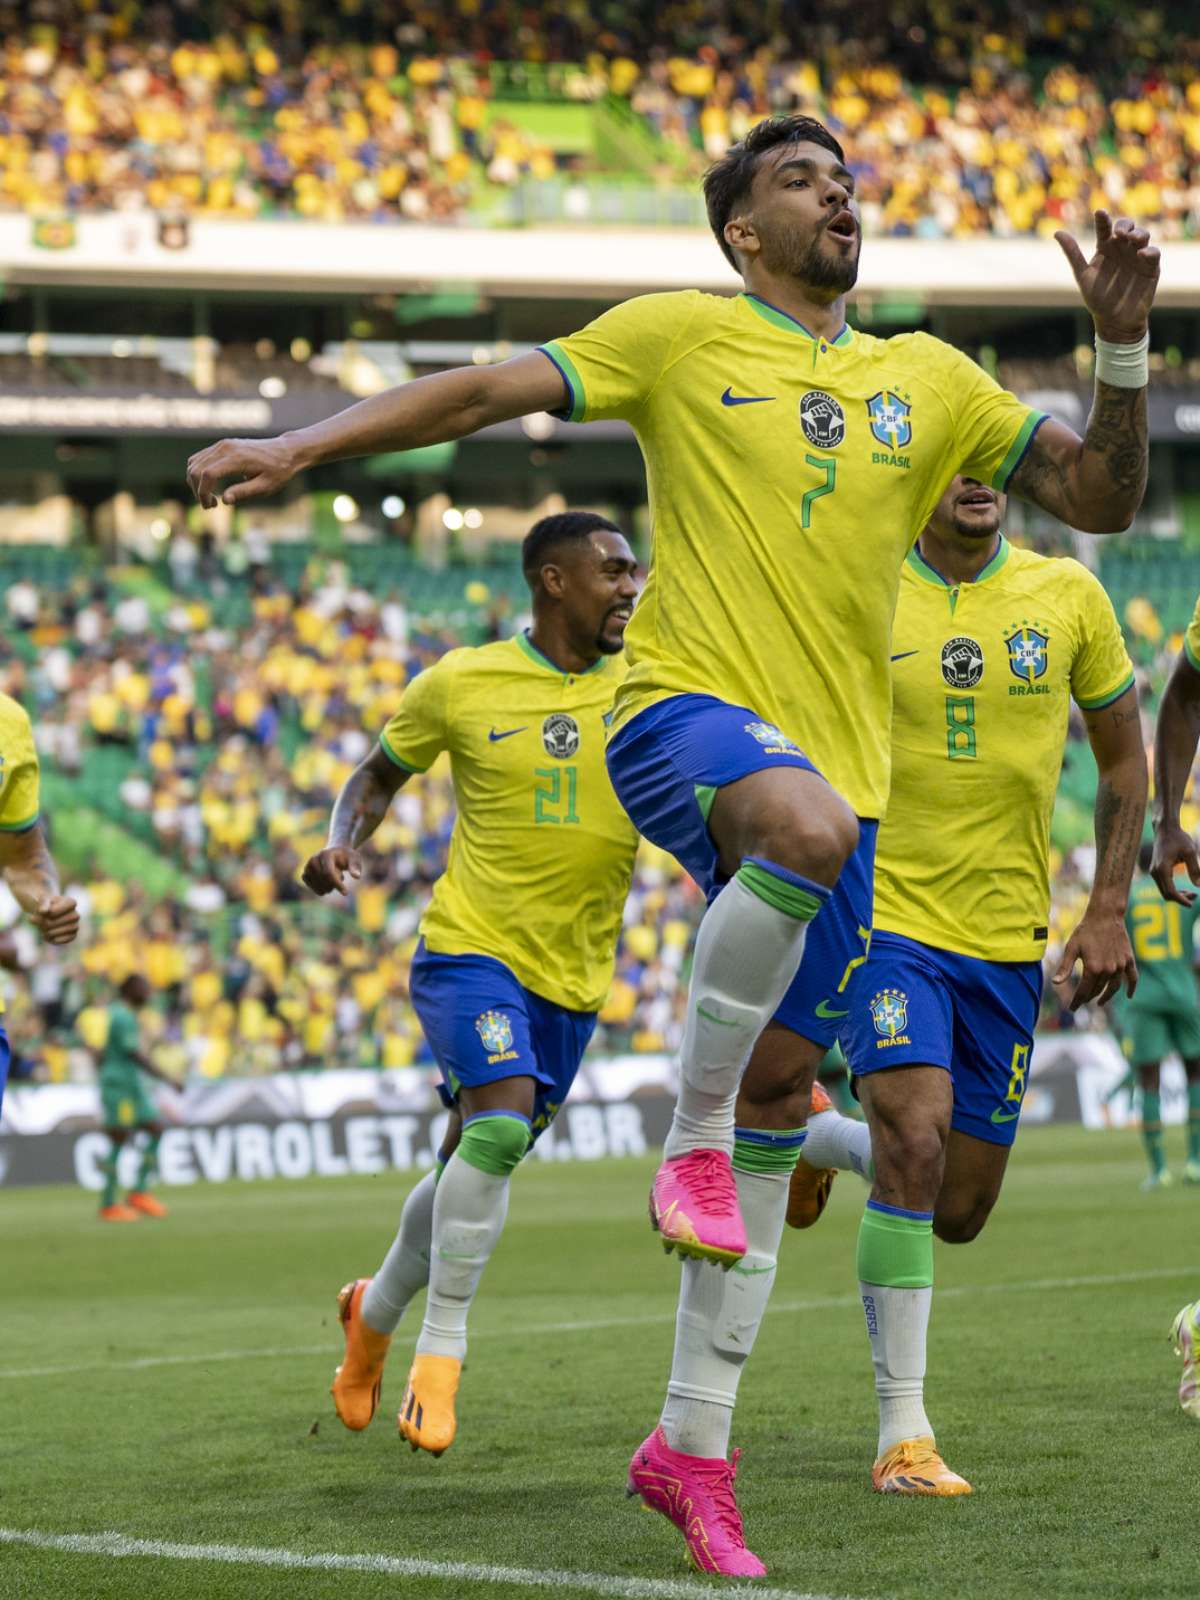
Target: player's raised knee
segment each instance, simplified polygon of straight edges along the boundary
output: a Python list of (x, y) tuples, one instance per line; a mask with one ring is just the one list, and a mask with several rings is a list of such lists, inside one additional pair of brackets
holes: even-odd
[(793, 872), (830, 886), (836, 882), (843, 866), (858, 846), (860, 826), (853, 811), (832, 788), (807, 784), (792, 791), (773, 795), (757, 820), (758, 847), (754, 852)]
[(964, 1200), (944, 1203), (940, 1200), (935, 1210), (933, 1226), (936, 1237), (943, 1242), (951, 1244), (964, 1244), (972, 1242), (981, 1232), (990, 1213), (991, 1205), (989, 1201), (968, 1197)]

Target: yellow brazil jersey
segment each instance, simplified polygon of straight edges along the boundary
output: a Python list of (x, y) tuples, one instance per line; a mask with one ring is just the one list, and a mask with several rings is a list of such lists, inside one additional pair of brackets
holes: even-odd
[(437, 883), (420, 928), (427, 947), (433, 953), (489, 955), (508, 966), (527, 989), (572, 1010), (598, 1010), (608, 990), (638, 836), (611, 788), (604, 760), (606, 722), (627, 665), (622, 657), (604, 657), (583, 674), (564, 674), (522, 635), (513, 640), (451, 651), (411, 682), (382, 735), (383, 748), (397, 764), (411, 771), (425, 771), (442, 750), (449, 752), (457, 809), (447, 869)]
[(834, 340), (814, 339), (797, 321), (753, 296), (720, 297), (689, 291), (640, 297), (615, 307), (577, 334), (542, 347), (565, 377), (572, 420), (624, 417), (636, 431), (646, 464), (654, 542), (648, 581), (625, 637), (631, 671), (617, 699), (614, 728), (663, 697), (683, 692), (709, 694), (749, 708), (794, 740), (861, 817), (880, 817), (888, 790), (890, 687), (888, 640), (902, 561), (951, 477), (961, 471), (1003, 489), (1041, 418), (1001, 389), (961, 352), (923, 333), (881, 339), (845, 328)]
[(1048, 937), (1050, 823), (1067, 731), (1069, 698), (1088, 711), (1107, 705), (1131, 687), (1133, 672), (1113, 606), (1097, 579), (1077, 562), (1013, 548), (1001, 538), (996, 555), (974, 582), (950, 585), (913, 549), (903, 571), (893, 633), (894, 704), (892, 790), (877, 846), (874, 925), (945, 950), (996, 961), (1038, 960)]
[[(39, 766), (29, 716), (12, 697), (0, 693), (0, 832), (22, 832), (33, 826), (39, 815)], [(0, 996), (0, 1015), (6, 1010), (5, 1001)]]
[(1200, 673), (1200, 598), (1198, 598), (1195, 609), (1184, 636), (1184, 650), (1192, 667)]

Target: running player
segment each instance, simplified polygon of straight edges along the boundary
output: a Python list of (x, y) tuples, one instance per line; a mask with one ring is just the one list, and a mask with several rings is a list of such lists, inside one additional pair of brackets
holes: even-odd
[[(1198, 1003), (1194, 947), (1195, 923), (1200, 907), (1163, 899), (1151, 878), (1142, 876), (1133, 886), (1127, 921), (1140, 976), (1137, 992), (1123, 1008), (1126, 1055), (1137, 1076), (1141, 1096), (1142, 1132), (1150, 1170), (1141, 1187), (1149, 1191), (1169, 1185), (1173, 1180), (1166, 1163), (1161, 1115), (1160, 1072), (1162, 1058), (1174, 1051), (1181, 1058), (1187, 1081), (1188, 1117), (1185, 1183), (1200, 1184), (1200, 1007)], [(1148, 844), (1139, 852), (1139, 866), (1148, 873), (1153, 856)]]
[[(878, 849), (875, 922), (868, 960), (842, 1036), (867, 1119), (875, 1175), (858, 1243), (858, 1273), (875, 1369), (881, 1426), (872, 1484), (880, 1492), (937, 1495), (969, 1494), (971, 1488), (939, 1456), (923, 1402), (926, 1335), (933, 1283), (933, 1237), (964, 1244), (978, 1236), (998, 1198), (1024, 1097), (1042, 984), (1049, 904), (1049, 829), (1072, 697), (1082, 711), (1098, 769), (1095, 876), (1085, 915), (1068, 940), (1053, 981), (1062, 987), (1083, 964), (1069, 1007), (1106, 1003), (1123, 983), (1131, 994), (1138, 976), (1123, 917), (1145, 812), (1147, 775), (1132, 669), (1111, 603), (1097, 580), (1078, 563), (1012, 548), (1000, 533), (1006, 497), (973, 480), (955, 477), (906, 563), (892, 636), (895, 686), (892, 789)], [(865, 1129), (834, 1114), (814, 1118), (798, 1168), (863, 1165)]]
[[(105, 1131), (111, 1144), (107, 1155), (100, 1164), (105, 1177), (98, 1219), (115, 1223), (137, 1221), (140, 1217), (163, 1218), (168, 1214), (166, 1206), (149, 1191), (158, 1169), (158, 1154), (164, 1127), (157, 1105), (144, 1084), (146, 1075), (175, 1088), (175, 1081), (152, 1062), (142, 1047), (138, 1014), (148, 1003), (151, 992), (149, 981), (141, 974), (132, 974), (120, 984), (117, 1000), (108, 1008), (108, 1032), (100, 1062), (99, 1085)], [(118, 1200), (118, 1166), (121, 1151), (131, 1136), (144, 1136), (137, 1177), (123, 1204)]]
[[(1200, 863), (1194, 838), (1180, 826), (1181, 806), (1189, 794), (1200, 729), (1200, 604), (1198, 600), (1172, 673), (1160, 703), (1154, 743), (1154, 836), (1151, 873), (1164, 899), (1189, 909), (1196, 905), (1196, 892), (1175, 882), (1177, 868), (1184, 867), (1193, 884), (1200, 884)], [(1189, 1169), (1200, 1145), (1200, 1080), (1188, 1075), (1188, 1119)]]
[[(656, 543), (645, 595), (629, 632), (630, 673), (617, 698), (608, 762), (616, 791), (639, 830), (676, 855), (714, 899), (697, 942), (683, 1046), (679, 1103), (652, 1195), (652, 1217), (667, 1247), (728, 1265), (749, 1252), (773, 1262), (796, 1154), (816, 1063), (830, 1044), (870, 927), (873, 833), (887, 793), (890, 684), (887, 644), (903, 558), (955, 471), (1016, 491), (1077, 528), (1103, 532), (1127, 527), (1145, 491), (1147, 320), (1158, 278), (1158, 254), (1145, 231), (1099, 211), (1091, 262), (1068, 235), (1058, 235), (1097, 330), (1097, 394), (1084, 438), (1021, 405), (956, 350), (922, 333), (882, 341), (845, 325), (845, 295), (857, 280), (860, 234), (853, 179), (836, 138), (810, 117), (765, 120), (710, 171), (704, 185), (713, 232), (746, 291), (729, 299), (690, 292), (642, 297), (615, 307), (578, 334), (502, 365), (437, 375), (363, 402), (314, 427), (270, 441), (225, 440), (191, 457), (188, 480), (203, 506), (236, 502), (275, 491), (301, 470), (325, 461), (445, 440), (529, 411), (558, 410), (576, 421), (620, 417), (632, 423), (645, 456)], [(712, 1571), (761, 1572), (735, 1530), (731, 1471), (724, 1459), (669, 1503), (700, 1505), (689, 1548)], [(807, 1043), (768, 1049), (741, 1085), (746, 1060), (795, 979), (787, 1025)], [(753, 1138), (741, 1142), (757, 1216), (746, 1219), (731, 1163), (740, 1085)], [(693, 1456), (666, 1432), (657, 1461), (666, 1480), (692, 1473)], [(803, 970), (807, 925), (826, 907)], [(657, 1430), (638, 1452), (639, 1463), (660, 1449)], [(719, 1427), (697, 1432), (721, 1445)]]
[(604, 770), (604, 730), (625, 665), (619, 652), (637, 591), (635, 556), (615, 525), (592, 513), (570, 512), (540, 520), (525, 539), (522, 564), (533, 595), (533, 628), (513, 640), (451, 651), (410, 683), (374, 750), (349, 779), (335, 803), (327, 846), (307, 862), (303, 881), (318, 895), (345, 889), (363, 873), (361, 847), (381, 823), (397, 790), (448, 750), (458, 809), (448, 864), (425, 914), (410, 977), (410, 996), (442, 1074), (444, 1100), (454, 1109), (440, 1164), (407, 1196), (396, 1241), (374, 1278), (348, 1283), (338, 1297), (346, 1350), (332, 1387), (337, 1412), (348, 1428), (365, 1429), (377, 1405), (390, 1338), (411, 1297), (429, 1282), (426, 1310), (398, 1422), (410, 1444), (440, 1456), (456, 1435), (455, 1403), (471, 1301), (505, 1222), (510, 1174), (567, 1097), (609, 985), (637, 841)]
[[(49, 852), (39, 816), (39, 765), (30, 721), (24, 709), (12, 698), (0, 693), (0, 872), (21, 908), (48, 943), (60, 945), (74, 941), (81, 923), (75, 900), (61, 894), (57, 870)], [(4, 1001), (0, 996), (0, 1101), (2, 1105), (10, 1058), (10, 1046), (3, 1023)]]

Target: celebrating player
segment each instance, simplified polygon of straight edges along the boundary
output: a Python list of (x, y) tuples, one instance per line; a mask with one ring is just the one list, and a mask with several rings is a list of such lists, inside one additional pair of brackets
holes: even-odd
[(410, 683), (374, 750), (350, 777), (335, 803), (327, 846), (307, 862), (303, 880), (316, 894), (345, 889), (363, 874), (361, 847), (379, 825), (399, 788), (448, 750), (458, 809), (447, 869), (435, 887), (410, 975), (410, 996), (441, 1072), (452, 1119), (439, 1164), (408, 1195), (395, 1242), (374, 1278), (348, 1283), (338, 1296), (346, 1350), (332, 1387), (337, 1412), (348, 1428), (365, 1429), (376, 1409), (390, 1337), (412, 1296), (428, 1282), (426, 1311), (398, 1422), (410, 1444), (440, 1456), (456, 1436), (455, 1404), (471, 1301), (505, 1222), (510, 1174), (565, 1101), (609, 986), (637, 837), (614, 795), (604, 766), (604, 730), (625, 665), (619, 654), (636, 594), (636, 560), (624, 536), (603, 516), (570, 511), (538, 522), (523, 543), (523, 567), (533, 593), (533, 627), (513, 640), (451, 651)]
[[(619, 417), (632, 423), (645, 456), (656, 542), (645, 594), (629, 632), (630, 672), (617, 697), (608, 765), (619, 797), (641, 832), (673, 853), (714, 898), (697, 943), (682, 1053), (679, 1103), (652, 1195), (652, 1218), (668, 1248), (727, 1265), (754, 1253), (757, 1306), (783, 1223), (788, 1173), (804, 1136), (788, 1106), (807, 1100), (815, 1065), (831, 1042), (870, 929), (873, 834), (888, 790), (889, 638), (902, 559), (955, 471), (1019, 492), (1075, 527), (1103, 532), (1127, 527), (1143, 495), (1146, 471), (1147, 318), (1158, 278), (1158, 254), (1144, 230), (1097, 212), (1095, 254), (1088, 262), (1068, 235), (1059, 236), (1097, 330), (1097, 392), (1085, 437), (1022, 406), (958, 351), (922, 333), (882, 341), (845, 325), (845, 295), (856, 281), (861, 235), (852, 177), (837, 139), (810, 117), (765, 120), (711, 169), (704, 184), (713, 233), (746, 288), (732, 299), (687, 292), (643, 297), (615, 307), (579, 333), (510, 362), (427, 377), (349, 408), (315, 427), (267, 441), (224, 440), (191, 458), (188, 479), (203, 505), (232, 502), (275, 491), (303, 468), (339, 458), (442, 441), (530, 411), (557, 410), (577, 421)], [(634, 1467), (687, 1490), (641, 1491), (685, 1527), (694, 1557), (711, 1571), (761, 1572), (740, 1541), (728, 1462), (700, 1464), (670, 1429), (639, 1447)], [(787, 1025), (808, 1044), (762, 1056), (741, 1086), (746, 1060), (794, 981)], [(699, 1326), (712, 1293), (685, 1269), (681, 1325)], [(741, 1186), (732, 1164), (739, 1085), (749, 1109)], [(690, 1432), (720, 1448), (729, 1425)], [(825, 908), (804, 963), (807, 926)], [(670, 1507), (699, 1507), (691, 1522)]]
[(933, 1237), (964, 1244), (978, 1236), (998, 1198), (1024, 1097), (1041, 993), (1049, 901), (1049, 829), (1067, 729), (1069, 698), (1081, 708), (1098, 770), (1095, 876), (1086, 912), (1065, 946), (1054, 981), (1064, 987), (1082, 964), (1069, 1006), (1107, 1002), (1123, 984), (1132, 993), (1137, 973), (1123, 917), (1145, 813), (1147, 774), (1132, 669), (1111, 603), (1098, 581), (1078, 563), (1012, 548), (1000, 533), (1006, 497), (961, 475), (953, 480), (905, 565), (893, 633), (894, 693), (892, 790), (878, 848), (875, 923), (867, 962), (842, 1035), (870, 1130), (832, 1113), (814, 1117), (798, 1170), (865, 1165), (867, 1138), (875, 1176), (858, 1240), (858, 1271), (875, 1369), (880, 1421), (873, 1485), (880, 1492), (938, 1495), (969, 1494), (971, 1486), (942, 1462), (923, 1404), (926, 1338), (933, 1284)]
[[(157, 1172), (158, 1154), (164, 1127), (157, 1105), (145, 1087), (144, 1079), (147, 1075), (175, 1088), (174, 1080), (151, 1061), (141, 1046), (138, 1014), (147, 1004), (151, 992), (148, 980), (141, 974), (132, 974), (120, 984), (119, 997), (108, 1009), (108, 1034), (101, 1057), (99, 1083), (105, 1131), (110, 1141), (109, 1153), (100, 1164), (105, 1177), (99, 1213), (100, 1221), (119, 1223), (135, 1221), (141, 1217), (164, 1218), (168, 1208), (149, 1191)], [(145, 1136), (135, 1183), (123, 1205), (118, 1198), (118, 1169), (120, 1153), (131, 1135)]]
[[(1172, 1181), (1166, 1161), (1161, 1117), (1160, 1072), (1162, 1058), (1175, 1051), (1181, 1058), (1187, 1081), (1188, 1117), (1185, 1182), (1200, 1184), (1200, 1020), (1195, 965), (1195, 923), (1200, 907), (1163, 899), (1148, 876), (1133, 884), (1127, 921), (1140, 976), (1137, 992), (1122, 1009), (1126, 1052), (1141, 1092), (1142, 1134), (1151, 1171), (1141, 1185), (1146, 1191), (1164, 1187)], [(1147, 873), (1153, 860), (1150, 846), (1142, 846), (1138, 864)]]
[[(61, 894), (58, 875), (39, 820), (39, 765), (30, 722), (24, 709), (9, 696), (0, 693), (0, 872), (19, 905), (48, 943), (59, 945), (74, 941), (81, 923), (75, 900)], [(2, 1104), (10, 1057), (9, 1040), (0, 1020), (0, 1100)], [(5, 1009), (0, 997), (0, 1019)]]

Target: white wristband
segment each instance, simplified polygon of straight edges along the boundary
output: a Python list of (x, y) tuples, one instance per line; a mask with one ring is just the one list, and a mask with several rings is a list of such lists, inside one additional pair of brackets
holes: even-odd
[(1109, 385), (1124, 388), (1140, 388), (1148, 386), (1148, 365), (1149, 331), (1135, 344), (1112, 343), (1097, 336), (1095, 340), (1096, 358), (1095, 374), (1097, 379)]

